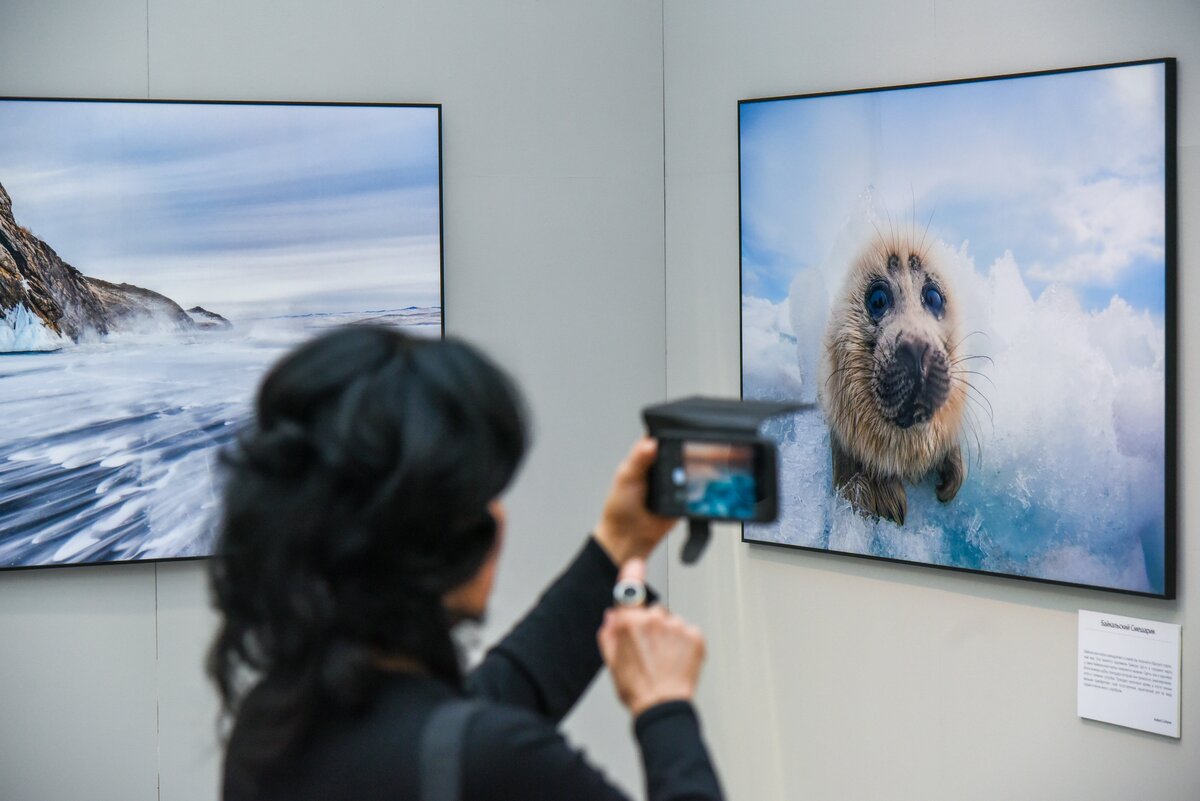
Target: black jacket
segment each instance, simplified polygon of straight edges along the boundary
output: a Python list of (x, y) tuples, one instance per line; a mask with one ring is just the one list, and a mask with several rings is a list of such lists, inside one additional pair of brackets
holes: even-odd
[[(603, 664), (594, 638), (610, 600), (617, 569), (601, 548), (591, 540), (515, 629), (491, 650), (466, 680), (467, 694), (488, 702), (470, 721), (463, 747), (463, 801), (559, 800), (564, 801), (621, 801), (627, 798), (565, 741), (555, 728), (585, 690)], [(366, 712), (330, 719), (275, 775), (274, 786), (257, 794), (253, 801), (419, 801), (417, 752), (423, 724), (436, 706), (456, 696), (455, 689), (429, 676), (395, 673), (384, 676)], [(637, 718), (634, 728), (642, 753), (649, 801), (718, 801), (723, 798), (691, 703), (669, 702), (649, 709)], [(250, 797), (230, 785), (227, 772), (224, 801), (251, 801)], [(236, 724), (230, 740), (227, 762), (236, 757), (241, 746)]]

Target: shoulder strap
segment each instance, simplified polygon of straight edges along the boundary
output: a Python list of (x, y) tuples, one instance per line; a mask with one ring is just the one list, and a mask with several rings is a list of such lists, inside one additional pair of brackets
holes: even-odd
[(421, 734), (419, 751), (420, 801), (461, 801), (462, 767), (462, 755), (466, 729), (471, 717), (481, 708), (481, 702), (473, 699), (457, 699), (438, 705), (427, 720)]

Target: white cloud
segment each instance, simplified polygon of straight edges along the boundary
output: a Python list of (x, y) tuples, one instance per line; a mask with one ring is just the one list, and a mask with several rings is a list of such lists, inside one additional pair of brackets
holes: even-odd
[(1078, 185), (1063, 193), (1052, 208), (1053, 217), (1058, 222), (1069, 256), (1060, 262), (1038, 262), (1029, 267), (1029, 275), (1035, 279), (1080, 284), (1113, 285), (1138, 258), (1162, 259), (1164, 255), (1164, 217), (1161, 185), (1149, 182), (1133, 183), (1116, 177)]
[[(969, 238), (990, 260), (1009, 248), (1020, 257), (1024, 278), (1068, 282), (1078, 290), (1116, 285), (1138, 261), (1163, 258), (1162, 67), (1154, 66), (1067, 73), (1043, 79), (943, 87), (935, 92), (840, 96), (750, 108), (753, 120), (741, 142), (743, 239), (766, 266), (790, 271), (822, 262), (836, 246), (836, 231), (864, 203), (875, 208), (885, 227), (922, 229), (933, 212), (932, 233), (957, 241)], [(877, 98), (881, 108), (873, 110), (869, 98)]]
[(1119, 117), (1125, 119), (1154, 113), (1160, 102), (1162, 82), (1157, 79), (1159, 74), (1157, 68), (1147, 67), (1137, 69), (1127, 69), (1107, 70), (1102, 73), (1103, 77), (1109, 84), (1113, 98), (1119, 106)]
[(436, 304), (439, 296), (440, 256), (436, 238), (399, 238), (369, 242), (353, 248), (340, 246), (284, 248), (243, 252), (218, 252), (161, 257), (120, 258), (94, 264), (91, 274), (116, 282), (130, 282), (164, 294), (187, 308), (196, 304), (233, 317), (246, 308), (256, 315), (269, 308), (274, 313), (348, 311)]

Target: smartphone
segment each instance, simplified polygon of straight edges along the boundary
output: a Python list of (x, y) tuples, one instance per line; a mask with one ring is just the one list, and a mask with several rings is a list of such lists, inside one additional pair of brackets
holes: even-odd
[(770, 522), (778, 516), (776, 450), (772, 443), (756, 438), (705, 437), (690, 433), (679, 437), (659, 436), (658, 457), (649, 475), (648, 508), (663, 516), (750, 522)]

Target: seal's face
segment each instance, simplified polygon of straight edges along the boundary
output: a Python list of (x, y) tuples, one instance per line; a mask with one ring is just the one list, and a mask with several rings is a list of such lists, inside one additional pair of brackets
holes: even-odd
[(959, 441), (965, 413), (968, 386), (962, 366), (959, 297), (937, 261), (941, 249), (927, 248), (897, 232), (869, 243), (848, 270), (842, 289), (832, 306), (824, 341), (818, 392), (831, 436), (835, 485), (857, 508), (901, 523), (904, 516), (904, 496), (899, 481), (919, 482), (930, 470), (939, 470), (939, 499), (952, 499), (962, 481)]
[(928, 422), (950, 397), (951, 379), (949, 351), (953, 343), (947, 340), (953, 328), (949, 297), (945, 282), (924, 255), (900, 246), (871, 252), (860, 269), (861, 301), (872, 334), (867, 341), (873, 341), (873, 369), (870, 383), (881, 418), (901, 429)]

